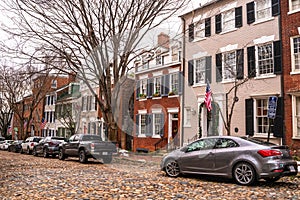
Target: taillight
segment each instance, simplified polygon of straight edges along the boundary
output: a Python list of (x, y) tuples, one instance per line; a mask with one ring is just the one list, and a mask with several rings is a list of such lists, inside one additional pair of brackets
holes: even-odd
[(259, 150), (258, 153), (259, 154), (263, 157), (278, 156), (282, 156), (282, 152), (277, 150)]
[(30, 146), (34, 146), (34, 143), (31, 143)]

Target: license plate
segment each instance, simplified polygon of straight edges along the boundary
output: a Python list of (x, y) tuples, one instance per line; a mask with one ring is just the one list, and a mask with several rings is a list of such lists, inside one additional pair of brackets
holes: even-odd
[(102, 152), (102, 155), (108, 155), (108, 152)]
[(291, 172), (295, 172), (296, 171), (294, 167), (295, 166), (288, 166), (290, 171)]

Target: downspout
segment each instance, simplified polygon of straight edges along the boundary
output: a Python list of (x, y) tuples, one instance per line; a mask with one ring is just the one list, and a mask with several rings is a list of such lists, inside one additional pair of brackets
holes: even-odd
[(181, 135), (180, 146), (183, 146), (184, 140), (184, 114), (185, 96), (185, 66), (186, 48), (185, 50), (186, 44), (186, 35), (185, 30), (186, 22), (184, 18), (185, 17), (181, 17), (182, 23), (182, 54), (181, 69), (183, 78), (181, 79), (183, 80), (182, 85), (182, 95), (180, 99), (180, 108), (181, 110), (180, 115), (181, 131)]
[(281, 43), (280, 47), (281, 49), (281, 71), (282, 69), (281, 78), (281, 92), (280, 96), (282, 97), (282, 108), (283, 128), (282, 144), (285, 145), (286, 143), (285, 132), (286, 134), (285, 117), (285, 107), (283, 101), (284, 103), (284, 78), (283, 61), (283, 53), (282, 38), (282, 34), (281, 13), (281, 4), (280, 7), (280, 14), (278, 15), (278, 19), (279, 35), (279, 39)]

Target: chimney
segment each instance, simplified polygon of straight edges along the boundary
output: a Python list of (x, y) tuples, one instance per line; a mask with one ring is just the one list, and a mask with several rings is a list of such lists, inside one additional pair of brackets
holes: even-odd
[(169, 35), (166, 34), (162, 32), (158, 35), (158, 46), (161, 46), (168, 49), (169, 48), (169, 44), (170, 40)]

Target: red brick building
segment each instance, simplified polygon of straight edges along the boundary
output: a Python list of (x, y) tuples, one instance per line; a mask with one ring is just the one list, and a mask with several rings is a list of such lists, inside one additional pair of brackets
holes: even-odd
[(163, 148), (173, 148), (180, 145), (180, 102), (182, 91), (182, 78), (180, 70), (181, 64), (181, 43), (175, 40), (170, 40), (168, 35), (162, 33), (158, 35), (158, 45), (154, 50), (145, 51), (135, 63), (136, 67), (135, 76), (136, 74), (136, 86), (135, 95), (136, 99), (134, 103), (135, 126), (135, 133), (133, 139), (133, 150), (136, 151), (142, 150), (147, 151), (154, 151)]
[(284, 88), (285, 116), (285, 136), (286, 144), (290, 146), (291, 148), (296, 149), (300, 149), (300, 0), (287, 0), (285, 1), (281, 1), (281, 23), (282, 45), (283, 58), (282, 60), (283, 64), (284, 76), (283, 75), (284, 83)]

